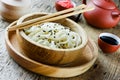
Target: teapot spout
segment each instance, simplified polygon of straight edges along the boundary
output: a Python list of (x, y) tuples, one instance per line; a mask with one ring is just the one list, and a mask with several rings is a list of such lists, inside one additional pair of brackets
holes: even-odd
[(106, 0), (104, 1), (110, 2), (113, 0)]
[(112, 16), (120, 16), (120, 11), (113, 11), (112, 14)]

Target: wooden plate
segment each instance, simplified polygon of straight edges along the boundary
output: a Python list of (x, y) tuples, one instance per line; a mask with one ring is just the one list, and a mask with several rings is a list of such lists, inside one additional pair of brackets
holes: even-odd
[(64, 78), (76, 76), (81, 74), (87, 71), (94, 63), (97, 58), (98, 54), (98, 50), (95, 44), (92, 40), (89, 39), (88, 43), (84, 51), (83, 50), (83, 54), (85, 53), (89, 53), (87, 54), (83, 57), (81, 57), (77, 60), (76, 61), (69, 64), (58, 66), (54, 66), (41, 63), (33, 60), (28, 57), (23, 53), (25, 52), (20, 51), (20, 49), (17, 39), (16, 31), (8, 32), (8, 28), (11, 27), (11, 26), (16, 24), (16, 22), (13, 22), (13, 23), (9, 25), (5, 32), (5, 36), (6, 46), (11, 57), (19, 64), (23, 67), (33, 72), (46, 76), (53, 77)]

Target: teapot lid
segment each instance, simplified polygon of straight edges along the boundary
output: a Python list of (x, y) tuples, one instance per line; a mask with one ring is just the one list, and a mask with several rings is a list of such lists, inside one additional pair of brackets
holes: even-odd
[(95, 5), (105, 9), (115, 9), (116, 7), (115, 3), (111, 0), (92, 0)]

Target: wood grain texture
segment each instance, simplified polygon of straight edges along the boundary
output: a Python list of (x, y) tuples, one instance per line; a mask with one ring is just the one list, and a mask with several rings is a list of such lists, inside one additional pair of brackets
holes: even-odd
[[(36, 74), (29, 71), (28, 71), (20, 66), (9, 56), (7, 51), (6, 48), (5, 44), (4, 35), (5, 29), (9, 24), (0, 17), (0, 80), (120, 80), (120, 48), (118, 51), (111, 55), (105, 54), (99, 49), (99, 53), (100, 53), (98, 58), (96, 62), (92, 68), (82, 75), (76, 77), (64, 79), (60, 79), (47, 77)], [(87, 24), (84, 20), (84, 18), (83, 17), (81, 21), (79, 21), (79, 24), (83, 26), (83, 27), (86, 31), (89, 37), (90, 36), (96, 43), (97, 45), (97, 41), (98, 35), (102, 32), (110, 32), (115, 34), (119, 36), (120, 38), (120, 22), (116, 27), (109, 29), (98, 29), (91, 26)], [(31, 8), (30, 14), (32, 12), (47, 12), (51, 13), (56, 11), (54, 5), (55, 0), (31, 0), (32, 2), (30, 9)], [(115, 1), (118, 6), (119, 4), (119, 10), (120, 8), (120, 0), (113, 0)], [(72, 0), (78, 5), (80, 4), (79, 0)]]

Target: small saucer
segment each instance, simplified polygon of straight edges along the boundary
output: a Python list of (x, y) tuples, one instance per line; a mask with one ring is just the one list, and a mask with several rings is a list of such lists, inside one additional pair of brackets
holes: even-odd
[(9, 25), (5, 32), (5, 36), (6, 46), (9, 53), (12, 58), (19, 64), (23, 67), (33, 72), (46, 76), (53, 77), (62, 78), (73, 77), (81, 74), (85, 72), (93, 65), (96, 60), (98, 55), (98, 51), (97, 47), (94, 42), (90, 39), (89, 40), (87, 45), (85, 49), (82, 54), (86, 53), (88, 54), (86, 54), (82, 57), (81, 57), (74, 62), (73, 62), (69, 64), (58, 66), (54, 66), (41, 63), (33, 60), (26, 56), (20, 49), (20, 47), (18, 43), (17, 38), (16, 31), (12, 31), (10, 32), (9, 33), (8, 28), (16, 24), (16, 22), (13, 22), (13, 23)]

